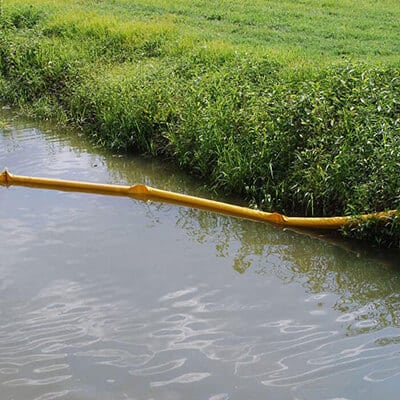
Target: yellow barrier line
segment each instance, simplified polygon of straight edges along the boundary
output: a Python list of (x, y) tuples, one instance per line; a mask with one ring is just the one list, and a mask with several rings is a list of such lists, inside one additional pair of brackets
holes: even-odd
[[(290, 217), (277, 213), (270, 213), (225, 203), (192, 196), (157, 189), (141, 184), (130, 186), (105, 184), (45, 178), (14, 175), (5, 170), (0, 175), (0, 185), (7, 186), (13, 185), (67, 191), (71, 191), (109, 195), (132, 197), (143, 201), (151, 200), (161, 202), (166, 202), (206, 210), (238, 217), (270, 223), (288, 227), (334, 230), (351, 224), (356, 223), (357, 219), (348, 216), (332, 217)], [(363, 220), (370, 218), (386, 219), (396, 214), (396, 210), (362, 215), (357, 218)]]

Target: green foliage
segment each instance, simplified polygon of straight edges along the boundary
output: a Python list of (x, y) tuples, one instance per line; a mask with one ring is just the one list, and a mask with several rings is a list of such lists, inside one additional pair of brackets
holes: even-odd
[(400, 248), (400, 215), (398, 212), (396, 215), (389, 217), (385, 222), (375, 219), (377, 218), (372, 218), (365, 221), (358, 220), (356, 225), (343, 229), (343, 233), (346, 238), (347, 237), (359, 240), (367, 241), (372, 243), (379, 247), (392, 248)]
[(60, 42), (55, 42), (44, 39), (38, 34), (34, 37), (27, 30), (11, 34), (7, 32), (0, 35), (0, 73), (9, 83), (9, 90), (2, 93), (2, 99), (7, 102), (17, 104), (32, 102), (44, 96), (52, 96), (61, 101), (67, 85), (72, 81), (76, 84), (79, 80), (78, 70), (82, 63), (81, 55), (72, 48)]
[[(122, 1), (93, 3), (64, 0), (57, 8), (49, 1), (37, 0), (28, 5), (22, 0), (17, 0), (4, 8), (0, 36), (0, 101), (29, 107), (32, 112), (47, 118), (54, 114), (63, 121), (82, 127), (99, 143), (116, 151), (134, 151), (167, 157), (221, 191), (243, 195), (256, 207), (295, 215), (326, 216), (346, 214), (355, 215), (387, 209), (398, 209), (400, 204), (400, 69), (395, 66), (337, 60), (318, 67), (310, 61), (303, 65), (301, 59), (292, 54), (288, 63), (281, 60), (290, 53), (276, 54), (273, 46), (266, 49), (236, 43), (216, 36), (209, 24), (237, 24), (247, 27), (263, 23), (257, 7), (264, 13), (265, 2), (255, 2), (253, 13), (240, 14), (240, 4), (232, 0), (232, 10), (216, 3), (200, 20), (195, 31), (193, 16), (205, 10), (205, 6), (196, 11), (188, 2), (161, 3), (157, 1), (138, 2)], [(396, 216), (381, 225), (375, 221), (363, 223), (345, 232), (349, 235), (399, 247), (400, 227)], [(310, 9), (290, 2), (269, 2), (271, 7), (286, 8), (293, 14), (296, 10), (305, 16)], [(349, 3), (343, 0), (338, 11), (350, 16)], [(283, 32), (285, 24), (282, 20), (275, 29)], [(182, 30), (182, 20), (189, 25)]]
[(36, 8), (31, 5), (26, 4), (20, 5), (16, 5), (3, 11), (2, 1), (0, 4), (0, 13), (1, 19), (0, 24), (1, 26), (10, 28), (11, 27), (18, 29), (31, 29), (36, 26), (39, 22), (45, 18), (46, 14), (43, 8)]
[(168, 106), (170, 91), (168, 70), (160, 69), (151, 64), (139, 64), (115, 68), (110, 70), (102, 69), (100, 73), (88, 75), (83, 84), (75, 88), (74, 97), (70, 99), (69, 113), (72, 120), (77, 124), (90, 127), (93, 136), (99, 143), (118, 151), (138, 151), (154, 155), (165, 152), (166, 143), (162, 133), (167, 127), (169, 109)]

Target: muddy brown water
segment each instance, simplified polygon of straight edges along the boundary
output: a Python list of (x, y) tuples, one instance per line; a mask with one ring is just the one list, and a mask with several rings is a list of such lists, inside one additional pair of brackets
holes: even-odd
[[(255, 400), (260, 399), (398, 399), (400, 390), (400, 285), (399, 254), (363, 249), (339, 240), (299, 233), (263, 224), (170, 205), (136, 201), (132, 199), (14, 187), (0, 187), (0, 391), (2, 399), (163, 399)], [(109, 155), (93, 147), (75, 132), (61, 132), (53, 126), (15, 119), (2, 114), (0, 134), (0, 170), (7, 166), (12, 173), (120, 184), (145, 183), (158, 188), (210, 197), (196, 181), (164, 164), (139, 158)]]

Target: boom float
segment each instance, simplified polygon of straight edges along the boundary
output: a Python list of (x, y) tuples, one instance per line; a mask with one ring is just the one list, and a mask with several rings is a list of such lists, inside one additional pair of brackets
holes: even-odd
[(270, 213), (211, 200), (167, 191), (153, 188), (142, 184), (136, 184), (132, 186), (93, 183), (77, 181), (55, 179), (15, 175), (8, 172), (8, 170), (4, 170), (0, 175), (0, 185), (8, 187), (12, 185), (55, 190), (91, 193), (107, 195), (122, 196), (129, 197), (145, 201), (165, 202), (184, 206), (216, 212), (242, 218), (265, 222), (287, 227), (299, 228), (316, 229), (335, 230), (348, 225), (355, 224), (360, 220), (365, 220), (371, 218), (385, 220), (398, 213), (396, 210), (362, 215), (356, 218), (347, 216), (331, 217), (290, 217), (277, 213)]

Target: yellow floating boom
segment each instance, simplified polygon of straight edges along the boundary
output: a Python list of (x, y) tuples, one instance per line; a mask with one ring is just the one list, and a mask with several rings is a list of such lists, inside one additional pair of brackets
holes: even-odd
[(277, 213), (270, 213), (211, 200), (162, 190), (157, 189), (141, 184), (137, 184), (130, 186), (103, 184), (46, 178), (23, 176), (11, 174), (6, 170), (0, 174), (0, 184), (7, 187), (12, 185), (48, 189), (53, 189), (63, 191), (71, 191), (130, 197), (145, 201), (149, 200), (169, 203), (221, 213), (237, 217), (266, 222), (283, 226), (301, 228), (335, 230), (348, 225), (356, 223), (357, 220), (365, 220), (371, 218), (375, 218), (384, 220), (396, 214), (397, 210), (361, 215), (356, 219), (352, 217), (345, 216), (335, 217), (290, 217)]

